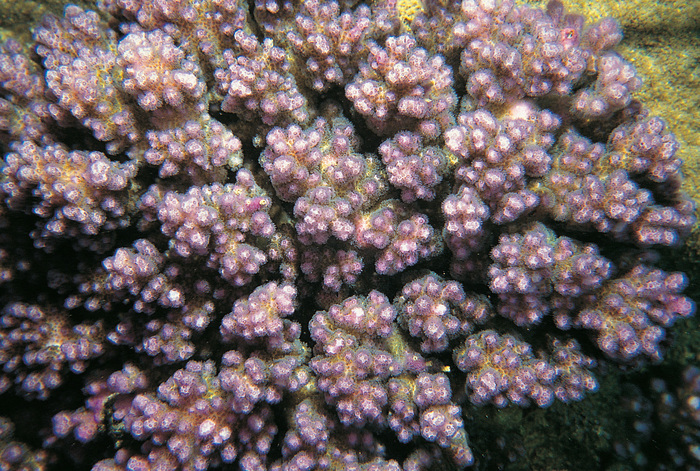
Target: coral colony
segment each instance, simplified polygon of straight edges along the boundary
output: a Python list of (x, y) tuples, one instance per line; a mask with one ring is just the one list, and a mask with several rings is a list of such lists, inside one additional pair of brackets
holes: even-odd
[(545, 10), (513, 5), (512, 0), (403, 0), (358, 4), (349, 1), (217, 0), (103, 0), (93, 12), (69, 5), (62, 16), (43, 17), (26, 47), (11, 39), (0, 45), (0, 138), (5, 151), (0, 188), (0, 300), (0, 398), (30, 407), (67, 403), (42, 424), (40, 452), (10, 438), (13, 425), (3, 418), (1, 468), (50, 467), (58, 455), (92, 471), (203, 470), (210, 468), (283, 471), (459, 469), (478, 464), (478, 452), (470, 448), (462, 414), (467, 407), (541, 407), (580, 400), (598, 389), (597, 368), (629, 368), (661, 360), (670, 324), (693, 313), (695, 305), (682, 294), (687, 277), (655, 268), (654, 248), (679, 245), (695, 221), (693, 204), (680, 193), (680, 164), (675, 137), (632, 96), (642, 83), (634, 68), (614, 51), (622, 32), (612, 18), (592, 24), (554, 0)]

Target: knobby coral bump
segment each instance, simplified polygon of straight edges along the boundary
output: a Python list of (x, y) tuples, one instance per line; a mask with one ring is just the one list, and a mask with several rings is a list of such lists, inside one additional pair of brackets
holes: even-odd
[(130, 471), (230, 469), (283, 471), (456, 469), (479, 464), (480, 450), (471, 450), (463, 413), (475, 407), (539, 407), (578, 401), (597, 390), (600, 363), (608, 371), (661, 361), (673, 321), (694, 314), (694, 303), (682, 294), (687, 277), (655, 268), (656, 248), (679, 246), (695, 221), (693, 203), (680, 193), (680, 167), (675, 136), (634, 97), (642, 82), (632, 65), (614, 51), (623, 36), (614, 19), (591, 23), (554, 1), (544, 10), (514, 5), (513, 0), (379, 1), (370, 3), (268, 0), (145, 1), (102, 0), (93, 12), (69, 4), (62, 16), (44, 16), (27, 46), (10, 39), (0, 45), (0, 140), (5, 154), (0, 182), (0, 364), (0, 398), (36, 408), (38, 452), (11, 439), (12, 423), (2, 420), (0, 467), (45, 469), (59, 462), (97, 471)]

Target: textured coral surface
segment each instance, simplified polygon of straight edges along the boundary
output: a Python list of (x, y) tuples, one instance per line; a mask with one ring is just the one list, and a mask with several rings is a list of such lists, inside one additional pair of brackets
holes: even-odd
[[(652, 379), (646, 396), (617, 376), (662, 370), (676, 320), (692, 317), (696, 305), (683, 293), (689, 278), (661, 256), (681, 246), (695, 222), (695, 204), (683, 194), (679, 145), (668, 125), (636, 97), (644, 79), (617, 50), (623, 31), (613, 18), (589, 21), (553, 0), (543, 10), (503, 0), (338, 2), (267, 0), (102, 0), (91, 10), (68, 4), (63, 14), (42, 16), (29, 44), (10, 38), (0, 45), (0, 291), (0, 401), (0, 435), (0, 469), (182, 470), (237, 469), (252, 471), (490, 469), (593, 469), (618, 463), (667, 469), (696, 469), (700, 460), (698, 370), (676, 368), (672, 380)], [(581, 422), (613, 395), (623, 402), (615, 414), (644, 418), (630, 424), (635, 441), (597, 429), (599, 443), (575, 456), (545, 457), (548, 446), (507, 426), (551, 409), (551, 426), (588, 448)], [(673, 444), (642, 463), (638, 444), (651, 442), (656, 427), (672, 430)]]

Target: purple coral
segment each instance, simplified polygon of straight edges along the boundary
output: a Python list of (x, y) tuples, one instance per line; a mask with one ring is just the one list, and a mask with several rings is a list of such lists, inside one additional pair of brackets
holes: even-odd
[[(396, 327), (391, 323), (396, 316), (396, 311), (380, 293), (372, 291), (367, 298), (352, 297), (340, 305), (333, 305), (329, 310), (316, 313), (310, 324), (312, 338), (318, 342), (316, 348), (318, 355), (311, 360), (311, 367), (318, 376), (318, 386), (335, 405), (341, 422), (345, 424), (373, 423), (383, 427), (389, 426), (403, 443), (418, 434), (428, 441), (448, 449), (453, 460), (461, 465), (469, 464), (473, 458), (467, 442), (459, 407), (453, 403), (448, 378), (444, 375), (417, 374), (425, 368), (424, 360), (417, 354), (406, 349), (397, 336)], [(388, 422), (385, 416), (386, 409), (390, 410)]]
[(236, 114), (250, 120), (257, 115), (267, 125), (285, 124), (290, 121), (300, 123), (306, 122), (308, 115), (305, 98), (298, 90), (295, 79), (289, 72), (290, 65), (283, 50), (275, 46), (271, 39), (266, 39), (261, 45), (254, 35), (249, 34), (242, 30), (237, 30), (234, 35), (240, 55), (229, 49), (223, 52), (224, 67), (216, 70), (215, 75), (220, 91), (225, 97), (221, 105), (223, 111)]
[(479, 197), (475, 189), (468, 186), (461, 186), (457, 193), (448, 195), (443, 202), (441, 210), (445, 218), (445, 224), (443, 230), (443, 237), (447, 246), (452, 252), (456, 259), (461, 260), (467, 259), (469, 255), (482, 247), (488, 232), (484, 226), (490, 214), (489, 209)]
[(474, 296), (467, 296), (460, 284), (454, 281), (445, 281), (433, 273), (404, 285), (400, 296), (395, 301), (399, 312), (398, 317), (400, 325), (404, 326), (412, 336), (422, 339), (421, 350), (426, 353), (446, 350), (450, 340), (460, 335), (470, 333), (475, 324), (480, 324), (488, 320), (491, 314), (490, 306), (487, 300)]
[(21, 442), (13, 440), (13, 436), (15, 431), (15, 426), (11, 421), (4, 417), (0, 417), (0, 467), (7, 469), (18, 468), (41, 469), (45, 469), (50, 460), (49, 454), (44, 450), (34, 451)]
[(565, 237), (556, 238), (554, 233), (537, 224), (522, 235), (502, 236), (498, 245), (493, 248), (491, 255), (494, 262), (488, 270), (491, 291), (498, 294), (499, 302), (497, 309), (500, 314), (509, 318), (519, 325), (528, 325), (538, 323), (552, 310), (555, 315), (555, 321), (560, 328), (567, 328), (571, 326), (570, 311), (573, 307), (564, 301), (579, 297), (601, 287), (602, 283), (610, 277), (612, 269), (612, 263), (601, 256), (594, 245), (583, 246)]
[(418, 199), (432, 201), (435, 196), (435, 187), (440, 183), (450, 167), (449, 157), (437, 147), (424, 147), (420, 135), (408, 132), (398, 133), (393, 139), (384, 142), (378, 150), (387, 169), (388, 178), (390, 183), (401, 190), (402, 201), (410, 203)]
[(420, 420), (421, 426), (421, 434), (430, 441), (436, 441), (444, 446), (448, 444), (451, 437), (462, 427), (459, 409), (453, 405), (448, 408), (439, 407), (449, 404), (451, 396), (451, 390), (448, 379), (444, 374), (431, 375), (423, 373), (416, 380), (416, 388), (414, 400), (418, 408), (422, 411)]
[(300, 260), (302, 273), (311, 281), (315, 281), (322, 280), (324, 286), (329, 289), (338, 292), (343, 285), (352, 285), (356, 283), (364, 267), (363, 261), (355, 250), (345, 251), (341, 250), (335, 251), (329, 248), (319, 248), (313, 247), (304, 251)]
[[(26, 141), (14, 151), (6, 156), (3, 173), (6, 177), (2, 184), (2, 191), (6, 196), (6, 203), (16, 209), (29, 209), (47, 221), (38, 239), (52, 235), (57, 236), (80, 233), (93, 236), (102, 229), (114, 229), (122, 225), (127, 208), (121, 197), (131, 178), (136, 174), (137, 169), (133, 164), (110, 161), (102, 152), (70, 151), (61, 145), (38, 146), (30, 141)], [(41, 201), (32, 205), (30, 194), (41, 194)]]
[[(615, 371), (660, 361), (672, 339), (670, 325), (693, 314), (695, 304), (684, 294), (686, 275), (656, 269), (656, 246), (678, 247), (695, 224), (695, 205), (682, 194), (679, 144), (664, 121), (649, 114), (636, 94), (641, 78), (614, 49), (621, 39), (619, 24), (608, 18), (592, 24), (554, 0), (544, 10), (503, 0), (349, 2), (332, 0), (206, 0), (102, 0), (94, 12), (69, 5), (62, 16), (46, 15), (25, 47), (15, 40), (0, 43), (0, 146), (7, 152), (0, 167), (0, 412), (18, 424), (15, 439), (0, 418), (0, 466), (125, 471), (230, 469), (288, 471), (333, 470), (409, 471), (510, 466), (490, 461), (496, 454), (506, 457), (541, 456), (535, 441), (518, 437), (517, 426), (501, 437), (503, 412), (489, 405), (529, 407), (578, 401), (598, 389), (597, 374), (614, 384)], [(695, 420), (697, 372), (688, 369), (682, 422)], [(488, 414), (502, 424), (487, 431), (479, 418)], [(583, 448), (585, 431), (569, 435), (576, 450)], [(18, 439), (43, 445), (36, 453)], [(478, 430), (477, 441), (467, 443), (469, 429)], [(493, 441), (499, 453), (482, 448)]]
[[(240, 153), (241, 147), (241, 141), (236, 137), (219, 122), (211, 119), (200, 121), (187, 121), (181, 127), (160, 131), (150, 131), (145, 134), (149, 144), (149, 148), (144, 154), (144, 159), (150, 164), (160, 167), (159, 176), (164, 178), (181, 173), (187, 174), (194, 180), (217, 180), (222, 179), (221, 171), (222, 167), (226, 166), (231, 169), (237, 169), (241, 163)], [(210, 174), (197, 178), (197, 173), (203, 173)], [(218, 176), (215, 170), (219, 170)]]
[[(140, 469), (150, 462), (157, 466), (179, 466), (205, 470), (211, 462), (231, 462), (240, 454), (242, 459), (260, 463), (269, 449), (276, 427), (270, 421), (270, 411), (264, 407), (251, 413), (247, 420), (231, 410), (232, 403), (239, 399), (225, 393), (224, 385), (220, 384), (212, 363), (189, 362), (186, 368), (177, 371), (158, 387), (157, 397), (141, 394), (136, 396), (129, 411), (124, 418), (125, 428), (136, 438), (151, 439), (154, 446), (145, 456), (134, 455), (130, 458), (127, 467)], [(241, 441), (234, 431), (245, 430), (250, 436), (249, 440)]]
[(510, 402), (523, 405), (533, 401), (540, 407), (549, 407), (555, 398), (565, 402), (581, 399), (584, 392), (597, 390), (597, 382), (588, 369), (595, 364), (590, 359), (581, 354), (578, 345), (574, 342), (564, 345), (557, 341), (554, 342), (551, 360), (535, 358), (531, 346), (509, 335), (501, 335), (494, 331), (485, 331), (468, 337), (462, 348), (454, 352), (455, 362), (460, 369), (468, 373), (467, 380), (467, 390), (473, 403), (479, 405), (491, 402), (499, 407), (505, 407)]
[(362, 56), (365, 39), (371, 26), (370, 9), (361, 4), (355, 11), (341, 11), (338, 3), (334, 1), (326, 2), (314, 0), (305, 3), (295, 18), (295, 28), (286, 34), (286, 38), (292, 46), (294, 51), (301, 59), (305, 60), (307, 79), (313, 88), (320, 91), (328, 89), (330, 85), (345, 85), (356, 72), (358, 59)]
[(148, 379), (144, 372), (128, 362), (122, 370), (116, 371), (107, 378), (93, 381), (86, 386), (85, 391), (88, 396), (85, 406), (75, 411), (61, 411), (52, 418), (53, 428), (53, 436), (46, 440), (45, 444), (53, 443), (57, 439), (64, 438), (71, 434), (78, 442), (86, 443), (95, 439), (101, 426), (101, 421), (110, 400), (119, 395), (118, 399), (114, 400), (113, 405), (116, 418), (122, 419), (129, 410), (130, 402), (134, 395), (145, 390), (148, 386)]
[(294, 213), (298, 220), (297, 227), (301, 240), (307, 244), (323, 244), (332, 235), (341, 240), (348, 240), (355, 226), (354, 217), (358, 210), (375, 202), (386, 192), (386, 185), (376, 173), (378, 165), (375, 159), (362, 156), (356, 151), (359, 143), (353, 127), (345, 119), (335, 119), (330, 122), (319, 118), (310, 128), (303, 130), (297, 125), (290, 125), (284, 130), (275, 127), (267, 136), (267, 146), (260, 158), (260, 162), (271, 180), (279, 197), (286, 201), (295, 202)]
[(597, 76), (596, 81), (592, 89), (585, 89), (578, 92), (574, 97), (574, 101), (572, 105), (575, 114), (584, 118), (609, 116), (629, 105), (632, 99), (632, 93), (640, 88), (642, 84), (641, 80), (637, 77), (634, 67), (617, 54), (612, 52), (608, 52), (597, 58), (596, 65)]
[[(46, 83), (41, 79), (42, 70), (26, 55), (26, 51), (18, 41), (10, 39), (0, 45), (0, 88), (3, 92), (3, 96), (0, 100), (0, 129), (10, 135), (15, 139), (47, 143), (47, 130), (46, 123), (51, 115), (46, 97), (47, 92)], [(66, 112), (58, 114), (55, 119), (67, 120)]]
[[(672, 135), (666, 132), (664, 123), (656, 117), (620, 125), (612, 131), (607, 149), (570, 130), (562, 136), (560, 151), (555, 156), (555, 169), (541, 182), (531, 187), (542, 197), (543, 207), (557, 220), (573, 223), (583, 228), (591, 227), (600, 232), (609, 233), (619, 240), (633, 240), (641, 246), (663, 245), (674, 246), (687, 234), (695, 221), (694, 204), (673, 189), (679, 186), (678, 160), (675, 156), (676, 142)], [(654, 191), (645, 184), (648, 179), (655, 183)], [(668, 191), (666, 196), (659, 194)]]
[(562, 95), (568, 93), (585, 69), (589, 51), (580, 48), (579, 31), (567, 24), (559, 25), (556, 17), (539, 10), (516, 6), (512, 0), (492, 2), (473, 0), (462, 2), (463, 20), (456, 23), (454, 31), (456, 41), (465, 46), (462, 53), (460, 71), (467, 79), (467, 91), (482, 105), (489, 103), (501, 103), (526, 96), (540, 96), (552, 92)]
[(355, 109), (366, 118), (370, 127), (380, 135), (387, 135), (401, 129), (414, 130), (424, 137), (434, 139), (447, 127), (451, 120), (451, 113), (456, 104), (456, 97), (451, 88), (453, 81), (451, 68), (445, 64), (444, 59), (440, 55), (431, 56), (423, 49), (417, 46), (416, 42), (410, 35), (388, 38), (384, 47), (374, 42), (368, 42), (369, 55), (366, 61), (360, 64), (360, 71), (346, 88), (346, 96), (353, 104)]
[(605, 284), (596, 302), (581, 311), (576, 320), (580, 326), (597, 331), (597, 343), (608, 356), (628, 362), (643, 354), (654, 360), (661, 359), (660, 343), (665, 337), (665, 327), (669, 327), (678, 319), (688, 317), (694, 313), (695, 305), (692, 300), (679, 294), (687, 283), (686, 277), (680, 273), (668, 273), (640, 265), (619, 279), (612, 280)]
[(294, 312), (295, 308), (296, 289), (291, 285), (287, 284), (279, 285), (273, 282), (259, 287), (246, 299), (239, 299), (235, 304), (231, 313), (223, 318), (221, 331), (225, 340), (240, 338), (249, 342), (260, 337), (277, 337), (282, 335), (283, 327), (282, 318), (288, 316)]
[(677, 177), (681, 162), (676, 155), (678, 143), (674, 136), (668, 130), (664, 121), (656, 117), (652, 117), (617, 127), (610, 135), (610, 163), (621, 163), (628, 172), (633, 175), (642, 174), (657, 182), (663, 182)]
[(557, 129), (560, 123), (557, 116), (546, 110), (540, 110), (529, 101), (519, 101), (511, 105), (501, 119), (484, 109), (459, 115), (457, 125), (445, 131), (446, 146), (464, 162), (456, 171), (457, 178), (467, 186), (474, 188), (478, 197), (488, 205), (492, 220), (499, 224), (515, 220), (538, 205), (538, 196), (527, 187), (527, 182), (534, 177), (541, 177), (549, 172), (552, 160), (548, 150), (554, 142), (553, 132)]
[(63, 371), (68, 370), (80, 374), (86, 370), (89, 360), (101, 356), (104, 352), (104, 333), (100, 323), (88, 324), (73, 324), (66, 312), (57, 312), (40, 306), (21, 303), (13, 303), (4, 307), (0, 315), (0, 353), (3, 365), (3, 372), (0, 378), (0, 391), (7, 391), (14, 384), (22, 395), (44, 399), (63, 383)]
[(237, 172), (235, 184), (193, 187), (184, 195), (173, 192), (166, 193), (154, 209), (162, 224), (161, 229), (165, 235), (172, 237), (174, 250), (182, 257), (188, 257), (192, 255), (208, 256), (209, 263), (218, 268), (223, 277), (236, 285), (246, 284), (267, 260), (265, 253), (256, 247), (246, 243), (246, 237), (271, 238), (276, 229), (268, 214), (271, 201), (256, 184), (251, 173), (245, 169)]
[(423, 214), (411, 214), (395, 200), (388, 200), (373, 211), (368, 214), (362, 214), (358, 219), (353, 241), (361, 249), (379, 249), (378, 257), (375, 262), (375, 267), (378, 273), (385, 274), (394, 274), (416, 264), (419, 260), (436, 255), (442, 248), (433, 228), (430, 224), (427, 216)]
[(396, 316), (396, 311), (385, 296), (373, 290), (367, 298), (351, 297), (341, 305), (333, 305), (328, 312), (320, 312), (315, 315), (310, 324), (312, 338), (318, 342), (317, 349), (319, 355), (312, 359), (311, 367), (318, 376), (318, 386), (336, 405), (341, 421), (346, 424), (363, 424), (367, 422), (383, 422), (382, 412), (388, 401), (385, 382), (389, 377), (398, 374), (403, 368), (387, 349), (375, 346), (366, 340), (386, 338), (391, 335), (394, 329), (392, 322)]
[(103, 23), (95, 12), (85, 11), (74, 5), (69, 5), (62, 19), (50, 16), (45, 17), (40, 28), (35, 33), (38, 54), (42, 57), (46, 73), (46, 84), (59, 102), (48, 106), (62, 108), (68, 111), (95, 135), (98, 140), (111, 142), (107, 149), (115, 151), (139, 138), (140, 133), (137, 127), (135, 112), (127, 103), (126, 97), (112, 77), (111, 71), (118, 65), (115, 52), (116, 34)]
[(119, 42), (117, 64), (125, 69), (125, 77), (122, 84), (125, 91), (136, 97), (139, 104), (144, 110), (153, 111), (164, 106), (168, 106), (177, 109), (198, 104), (206, 89), (201, 77), (201, 71), (195, 61), (186, 58), (183, 50), (175, 45), (173, 39), (161, 30), (155, 30), (147, 33), (131, 33)]

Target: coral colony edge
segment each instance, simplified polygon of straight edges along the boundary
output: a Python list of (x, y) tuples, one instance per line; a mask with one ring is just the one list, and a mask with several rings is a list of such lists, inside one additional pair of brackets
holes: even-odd
[[(390, 0), (371, 3), (268, 0), (102, 0), (92, 11), (69, 4), (62, 15), (47, 15), (35, 26), (32, 45), (9, 39), (0, 44), (0, 144), (4, 152), (0, 190), (0, 416), (0, 469), (169, 470), (241, 469), (253, 471), (514, 469), (534, 458), (504, 433), (486, 447), (475, 417), (486, 409), (495, 417), (532, 416), (544, 408), (561, 410), (559, 417), (595, 401), (602, 384), (617, 374), (660, 364), (672, 337), (671, 324), (694, 313), (683, 273), (658, 269), (659, 250), (680, 245), (695, 222), (695, 205), (680, 192), (681, 167), (674, 135), (633, 96), (642, 83), (633, 66), (614, 51), (623, 36), (614, 19), (591, 23), (554, 0), (543, 10), (504, 0)], [(681, 441), (669, 453), (669, 469), (696, 469), (700, 458), (700, 370), (687, 368), (677, 390), (657, 384)], [(598, 469), (599, 463), (578, 463), (582, 469)], [(618, 443), (618, 456), (635, 451)], [(575, 423), (562, 433), (581, 434)]]

